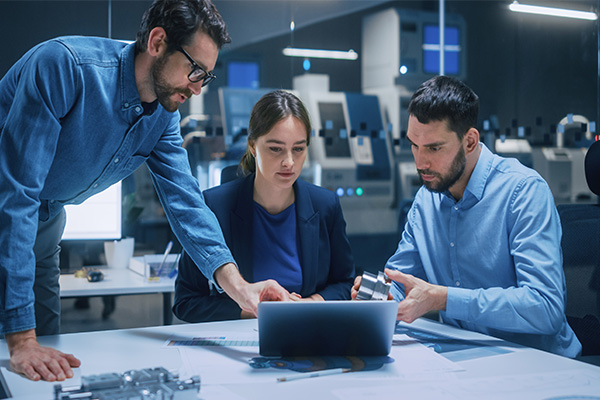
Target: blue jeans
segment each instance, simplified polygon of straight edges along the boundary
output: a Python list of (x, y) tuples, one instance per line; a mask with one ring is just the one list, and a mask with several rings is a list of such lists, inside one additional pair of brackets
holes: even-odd
[(55, 335), (60, 333), (60, 288), (59, 284), (60, 268), (60, 248), (59, 244), (66, 224), (66, 213), (64, 209), (59, 214), (47, 221), (39, 221), (36, 239), (34, 247), (34, 252), (36, 260), (36, 267), (34, 288), (35, 300), (36, 332), (36, 336), (51, 335)]

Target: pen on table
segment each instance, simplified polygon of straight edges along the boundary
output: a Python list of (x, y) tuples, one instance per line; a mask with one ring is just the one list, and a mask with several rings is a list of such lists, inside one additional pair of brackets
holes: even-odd
[(333, 369), (328, 369), (314, 372), (310, 373), (300, 373), (296, 375), (293, 375), (277, 378), (277, 382), (283, 382), (296, 380), (317, 377), (345, 373), (353, 371), (349, 368), (335, 368)]
[(171, 279), (175, 277), (175, 276), (178, 272), (178, 263), (182, 253), (180, 252), (177, 257), (177, 258), (173, 264), (172, 269), (169, 273), (168, 276), (169, 279)]
[(156, 277), (160, 278), (160, 275), (161, 273), (167, 258), (172, 248), (174, 242), (170, 241), (168, 243), (163, 256), (162, 261), (159, 267), (157, 272)]

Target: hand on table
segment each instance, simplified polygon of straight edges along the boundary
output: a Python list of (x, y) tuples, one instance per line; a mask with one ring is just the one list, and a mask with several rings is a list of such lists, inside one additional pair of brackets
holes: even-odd
[(43, 380), (51, 382), (60, 381), (73, 377), (72, 367), (79, 367), (81, 363), (78, 359), (71, 354), (66, 354), (54, 349), (40, 346), (36, 339), (35, 330), (31, 330), (8, 334), (5, 335), (10, 353), (10, 366), (13, 371), (24, 375), (29, 379), (34, 381)]

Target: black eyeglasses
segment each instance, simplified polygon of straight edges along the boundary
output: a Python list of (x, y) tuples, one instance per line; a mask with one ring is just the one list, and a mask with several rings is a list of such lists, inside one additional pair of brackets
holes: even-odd
[(187, 58), (192, 65), (192, 71), (188, 75), (188, 79), (192, 82), (196, 83), (197, 82), (203, 81), (202, 86), (203, 87), (209, 83), (217, 77), (212, 72), (208, 72), (198, 65), (192, 57), (182, 48), (178, 46), (177, 50), (183, 53)]

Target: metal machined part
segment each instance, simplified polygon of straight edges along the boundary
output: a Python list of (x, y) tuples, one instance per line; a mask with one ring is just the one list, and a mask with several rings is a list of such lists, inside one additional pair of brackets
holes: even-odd
[(156, 400), (197, 400), (200, 389), (200, 376), (194, 376), (186, 380), (178, 380), (178, 376), (161, 367), (127, 371), (122, 374), (110, 373), (81, 377), (81, 387), (64, 387), (60, 384), (54, 385), (54, 400), (121, 400), (125, 399)]
[(361, 285), (359, 288), (356, 299), (361, 300), (387, 300), (388, 295), (391, 285), (391, 280), (384, 272), (380, 271), (375, 275), (365, 271), (362, 276)]

